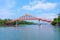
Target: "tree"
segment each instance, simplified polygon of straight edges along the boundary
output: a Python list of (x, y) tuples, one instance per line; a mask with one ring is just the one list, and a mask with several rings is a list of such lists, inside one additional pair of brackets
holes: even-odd
[(60, 12), (58, 15), (58, 18), (54, 18), (53, 22), (50, 24), (55, 25), (57, 24), (60, 25)]
[(60, 17), (60, 13), (59, 11), (58, 17)]
[(58, 15), (58, 23), (60, 23), (60, 12)]

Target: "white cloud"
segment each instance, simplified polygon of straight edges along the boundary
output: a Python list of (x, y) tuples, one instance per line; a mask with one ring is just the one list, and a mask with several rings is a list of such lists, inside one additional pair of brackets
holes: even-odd
[(0, 18), (3, 18), (1, 19), (12, 17), (10, 16), (14, 14), (9, 10), (5, 9), (0, 9)]
[[(38, 17), (42, 17), (41, 18), (49, 20), (54, 20), (52, 19), (57, 17), (57, 14), (53, 13), (46, 13), (48, 14), (44, 13), (42, 14), (38, 14)], [(40, 15), (41, 16), (39, 16), (39, 15)]]
[[(2, 2), (4, 2), (3, 6), (5, 7), (0, 8), (0, 18), (3, 18), (1, 19), (12, 17), (12, 16), (14, 13), (13, 14), (12, 9), (15, 5), (15, 0), (6, 0)], [(0, 4), (0, 6), (1, 6), (1, 5)]]
[(21, 8), (27, 10), (32, 10), (41, 9), (45, 10), (54, 9), (57, 5), (57, 3), (51, 3), (47, 2), (47, 3), (40, 1), (32, 1), (34, 2), (30, 2), (29, 5), (26, 5)]

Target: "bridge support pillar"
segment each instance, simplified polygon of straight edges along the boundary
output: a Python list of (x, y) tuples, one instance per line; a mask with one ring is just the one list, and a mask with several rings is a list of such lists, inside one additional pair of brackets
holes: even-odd
[(17, 20), (16, 23), (16, 28), (18, 25), (17, 24)]
[(42, 25), (40, 24), (40, 20), (38, 20), (39, 24), (38, 22), (38, 26)]

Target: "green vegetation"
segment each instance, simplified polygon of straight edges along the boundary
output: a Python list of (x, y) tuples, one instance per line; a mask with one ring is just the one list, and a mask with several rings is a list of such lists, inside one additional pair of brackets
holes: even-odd
[(3, 25), (8, 23), (8, 21), (12, 20), (10, 19), (2, 19), (4, 20), (0, 19), (0, 25)]
[[(10, 23), (8, 22), (12, 20), (10, 19), (2, 19), (4, 20), (0, 19), (0, 26), (3, 25), (3, 26), (8, 25), (16, 25), (16, 22)], [(22, 21), (17, 21), (17, 22), (18, 25), (22, 24), (26, 24), (30, 25), (31, 24), (36, 24), (32, 22)]]
[[(28, 24), (26, 25), (34, 24), (36, 23), (24, 21), (17, 21), (17, 23), (18, 25), (23, 24)], [(13, 25), (16, 25), (16, 22), (13, 22)]]
[(54, 18), (53, 22), (51, 24), (55, 26), (58, 25), (60, 26), (60, 12), (58, 15), (58, 18)]

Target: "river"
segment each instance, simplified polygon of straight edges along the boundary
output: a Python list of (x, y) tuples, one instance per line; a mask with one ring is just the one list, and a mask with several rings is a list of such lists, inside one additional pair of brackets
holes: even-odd
[(0, 40), (60, 40), (60, 28), (59, 27), (55, 27), (49, 24), (43, 24), (39, 26), (37, 25), (21, 25), (18, 27), (0, 27)]

